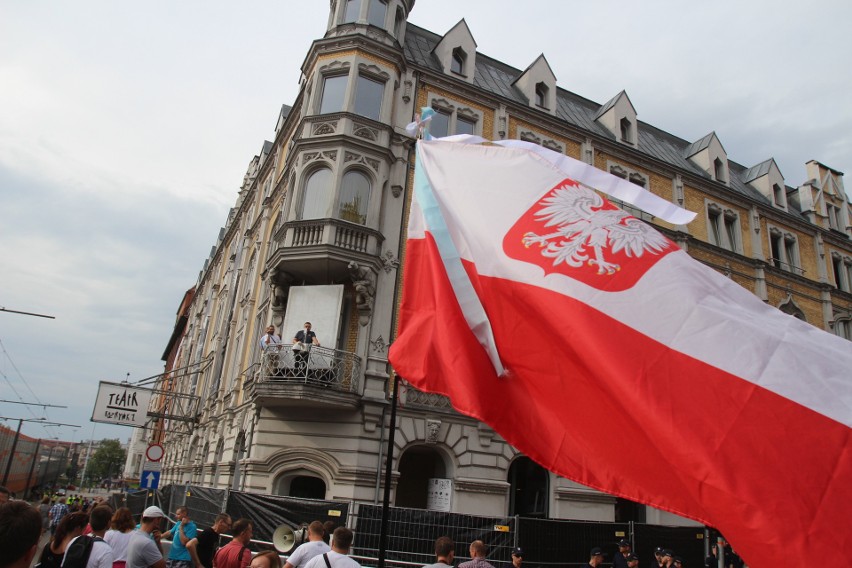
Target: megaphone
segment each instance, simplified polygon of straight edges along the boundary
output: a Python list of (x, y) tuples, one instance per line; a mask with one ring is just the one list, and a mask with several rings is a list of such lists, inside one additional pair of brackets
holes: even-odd
[(274, 532), (272, 538), (273, 545), (277, 551), (284, 554), (288, 554), (306, 539), (306, 528), (293, 529), (292, 527), (286, 524), (281, 524)]

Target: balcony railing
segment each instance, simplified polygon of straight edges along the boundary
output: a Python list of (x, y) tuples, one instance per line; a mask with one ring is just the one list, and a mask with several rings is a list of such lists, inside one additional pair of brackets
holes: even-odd
[(413, 408), (435, 409), (439, 410), (452, 411), (454, 410), (448, 397), (439, 394), (423, 392), (405, 382), (403, 386), (400, 399), (402, 404), (406, 407)]
[(315, 345), (306, 351), (293, 351), (292, 345), (284, 345), (270, 346), (263, 352), (257, 378), (257, 387), (265, 392), (269, 391), (269, 387), (295, 385), (305, 385), (349, 393), (358, 393), (358, 379), (362, 362), (359, 357), (352, 353)]
[(285, 248), (295, 248), (328, 245), (355, 252), (373, 255), (377, 255), (383, 238), (380, 233), (370, 228), (338, 219), (324, 219), (292, 221), (283, 224), (283, 234), (279, 233), (277, 237)]

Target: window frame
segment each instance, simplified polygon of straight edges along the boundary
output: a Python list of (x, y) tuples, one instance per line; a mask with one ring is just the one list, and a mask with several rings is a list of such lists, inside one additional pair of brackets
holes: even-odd
[[(367, 18), (366, 20), (367, 24), (376, 27), (386, 30), (387, 17), (389, 5), (388, 0), (368, 0), (367, 14)], [(380, 24), (373, 23), (371, 20), (371, 14), (373, 14), (373, 10), (376, 5), (383, 5), (383, 14), (382, 23)]]
[(534, 90), (535, 102), (535, 106), (545, 110), (549, 110), (549, 97), (550, 87), (543, 81), (542, 81), (535, 84)]
[[(321, 76), (321, 83), (319, 96), (317, 104), (317, 114), (331, 114), (345, 111), (347, 107), (347, 93), (349, 85), (349, 80), (350, 74), (348, 69), (344, 72), (329, 73)], [(328, 81), (341, 79), (345, 80), (340, 103), (340, 108), (336, 110), (324, 110), (325, 105), (326, 89)]]
[[(299, 199), (297, 219), (301, 221), (306, 221), (331, 218), (331, 203), (336, 199), (336, 186), (334, 174), (334, 170), (331, 165), (324, 163), (307, 171), (303, 177)], [(331, 177), (330, 192), (327, 196), (325, 214), (320, 216), (315, 216), (305, 217), (305, 211), (306, 202), (308, 195), (308, 190), (311, 180), (318, 174), (323, 171), (327, 171)]]
[[(341, 12), (341, 24), (356, 23), (359, 21), (363, 0), (344, 0)], [(349, 19), (350, 10), (350, 6), (355, 6), (354, 15), (354, 19)]]
[[(457, 47), (452, 50), (450, 61), (450, 71), (455, 74), (466, 77), (466, 67), (467, 55), (461, 47)], [(458, 69), (455, 69), (457, 65)]]
[[(340, 178), (340, 182), (337, 188), (335, 202), (335, 219), (363, 226), (366, 226), (369, 218), (369, 208), (375, 182), (373, 177), (367, 170), (357, 167), (350, 167), (344, 171)], [(363, 213), (357, 212), (363, 217), (363, 221), (356, 221), (344, 218), (341, 212), (343, 205), (342, 198), (346, 177), (354, 174), (362, 176), (367, 181), (367, 189), (366, 198), (364, 204)]]
[[(377, 121), (381, 120), (387, 86), (387, 81), (375, 75), (359, 70), (355, 77), (355, 84), (352, 96), (351, 111), (352, 113), (362, 117)], [(361, 84), (368, 84), (361, 81), (381, 86), (380, 95), (376, 112), (376, 116), (373, 116), (359, 112), (358, 107), (359, 95), (361, 92)]]
[[(459, 121), (474, 125), (472, 135), (482, 135), (482, 127), (484, 116), (482, 112), (464, 105), (458, 102), (445, 99), (430, 94), (428, 98), (431, 107), (436, 113), (448, 117), (447, 124), (447, 136), (459, 134), (458, 125)], [(433, 136), (437, 137), (434, 132), (430, 125), (430, 132)]]

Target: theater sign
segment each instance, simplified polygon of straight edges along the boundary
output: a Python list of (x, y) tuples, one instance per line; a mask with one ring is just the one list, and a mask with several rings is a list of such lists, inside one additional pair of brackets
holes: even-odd
[(115, 383), (101, 381), (91, 421), (131, 426), (145, 426), (147, 419), (147, 413), (152, 394), (150, 389)]

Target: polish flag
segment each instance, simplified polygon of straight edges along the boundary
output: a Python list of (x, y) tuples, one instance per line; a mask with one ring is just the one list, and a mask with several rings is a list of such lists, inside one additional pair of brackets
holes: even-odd
[(664, 235), (613, 206), (599, 191), (636, 205), (673, 225), (686, 224), (692, 215), (634, 185), (559, 154), (519, 141), (485, 144), (471, 136), (418, 142), (414, 197), (410, 212), (398, 333), (389, 355), (395, 371), (418, 389), (447, 395), (457, 410), (488, 424), (515, 448), (553, 472), (587, 486), (688, 517), (720, 529), (752, 568), (804, 564), (816, 556), (822, 565), (850, 565), (852, 483), (852, 343), (770, 307), (741, 286), (690, 257)]

